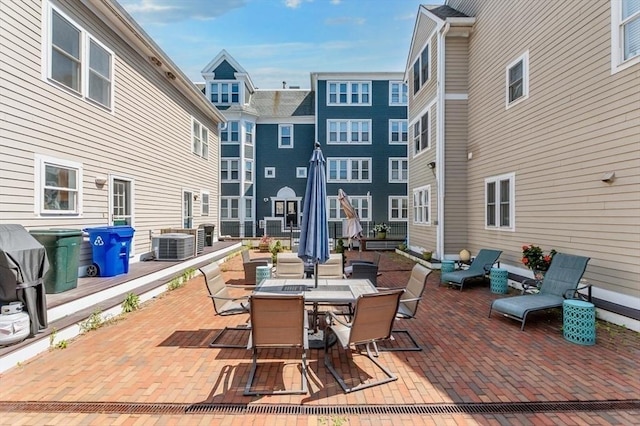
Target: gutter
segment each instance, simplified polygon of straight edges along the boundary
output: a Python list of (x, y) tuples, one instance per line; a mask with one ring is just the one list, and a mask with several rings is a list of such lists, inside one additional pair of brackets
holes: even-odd
[(448, 21), (440, 30), (438, 38), (438, 71), (437, 114), (436, 151), (436, 162), (437, 166), (436, 170), (438, 206), (436, 244), (436, 251), (439, 258), (444, 260), (444, 233), (445, 229), (444, 214), (445, 182), (445, 129), (444, 131), (445, 120), (444, 116), (445, 112), (445, 38), (451, 26)]

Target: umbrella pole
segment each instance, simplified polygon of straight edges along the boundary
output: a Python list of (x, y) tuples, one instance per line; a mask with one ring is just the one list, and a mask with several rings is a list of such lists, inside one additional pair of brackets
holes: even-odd
[(318, 261), (316, 258), (314, 265), (314, 270), (315, 288), (319, 287), (318, 286)]

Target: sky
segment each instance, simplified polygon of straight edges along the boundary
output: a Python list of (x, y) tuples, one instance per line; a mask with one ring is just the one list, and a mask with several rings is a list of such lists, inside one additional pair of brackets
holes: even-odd
[(203, 82), (201, 70), (224, 49), (246, 70), (256, 87), (263, 89), (279, 89), (285, 80), (288, 86), (299, 86), (304, 89), (310, 89), (310, 73), (315, 72), (404, 72), (415, 21), (420, 4), (442, 4), (444, 0), (421, 1), (417, 0), (118, 0), (124, 8), (182, 71), (194, 82)]

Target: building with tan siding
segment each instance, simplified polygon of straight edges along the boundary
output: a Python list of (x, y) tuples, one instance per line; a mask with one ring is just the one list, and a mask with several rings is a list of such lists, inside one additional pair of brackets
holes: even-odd
[[(117, 3), (111, 0), (82, 1), (60, 0), (3, 0), (0, 16), (2, 24), (0, 66), (0, 223), (18, 223), (29, 229), (67, 228), (80, 229), (94, 226), (126, 224), (135, 228), (131, 260), (135, 261), (151, 250), (150, 233), (165, 228), (197, 227), (203, 223), (218, 224), (219, 163), (218, 126), (225, 119), (220, 113)], [(81, 273), (91, 261), (91, 248), (85, 243), (80, 257)]]
[(531, 277), (531, 272), (520, 263), (524, 244), (591, 257), (584, 279), (593, 286), (593, 292), (601, 317), (638, 328), (640, 301), (640, 82), (640, 33), (633, 31), (640, 23), (640, 12), (633, 2), (617, 0), (551, 2), (523, 0), (507, 3), (497, 0), (448, 0), (442, 7), (419, 6), (405, 74), (409, 87), (409, 194), (411, 199), (408, 243), (414, 251), (433, 250), (438, 258), (455, 259), (463, 248), (474, 254), (482, 248), (502, 249), (501, 263), (513, 277)]

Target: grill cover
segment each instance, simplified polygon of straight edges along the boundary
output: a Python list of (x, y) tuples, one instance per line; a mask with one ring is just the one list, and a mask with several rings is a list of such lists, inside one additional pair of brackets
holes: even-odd
[(21, 225), (13, 224), (0, 225), (0, 304), (7, 304), (13, 301), (22, 301), (30, 317), (30, 335), (34, 335), (48, 326), (47, 316), (46, 295), (43, 278), (49, 267), (45, 248)]

